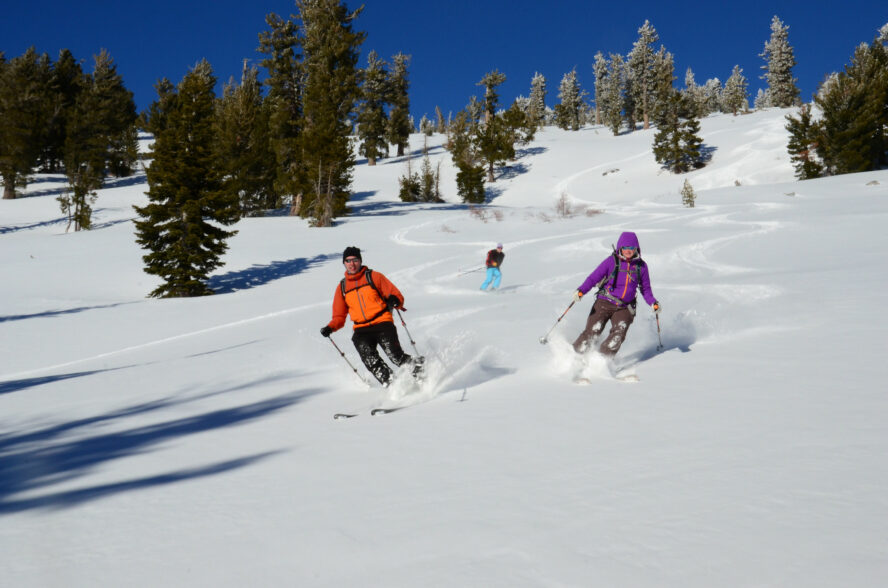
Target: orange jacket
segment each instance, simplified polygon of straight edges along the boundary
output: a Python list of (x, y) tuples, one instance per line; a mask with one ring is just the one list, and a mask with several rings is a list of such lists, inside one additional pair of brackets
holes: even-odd
[(335, 332), (344, 326), (347, 314), (351, 319), (355, 329), (384, 322), (393, 322), (392, 314), (387, 309), (385, 299), (392, 295), (396, 296), (403, 308), (404, 299), (399, 290), (381, 273), (373, 271), (372, 276), (373, 283), (379, 291), (379, 295), (370, 284), (366, 275), (367, 268), (363, 266), (355, 275), (345, 274), (345, 296), (343, 296), (341, 284), (337, 284), (332, 305), (332, 319), (328, 324)]

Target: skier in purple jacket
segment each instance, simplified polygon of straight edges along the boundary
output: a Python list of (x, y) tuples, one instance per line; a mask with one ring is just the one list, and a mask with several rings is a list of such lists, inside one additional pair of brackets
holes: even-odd
[(587, 348), (591, 340), (601, 334), (607, 322), (610, 321), (612, 326), (609, 334), (599, 347), (599, 353), (612, 358), (618, 351), (625, 340), (627, 330), (633, 321), (636, 310), (636, 291), (640, 290), (645, 302), (651, 306), (656, 314), (660, 313), (660, 305), (651, 291), (649, 273), (646, 263), (641, 259), (638, 238), (634, 232), (624, 232), (620, 235), (614, 254), (602, 261), (577, 290), (574, 296), (574, 301), (578, 301), (594, 287), (598, 288), (596, 298), (589, 316), (584, 330), (572, 345), (578, 353), (583, 353)]

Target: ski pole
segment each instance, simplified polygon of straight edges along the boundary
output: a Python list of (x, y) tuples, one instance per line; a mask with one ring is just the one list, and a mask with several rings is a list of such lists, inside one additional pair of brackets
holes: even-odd
[(461, 270), (458, 276), (461, 276), (476, 272), (484, 269), (486, 268), (482, 266), (482, 267), (475, 268), (470, 270)]
[(402, 325), (404, 329), (407, 334), (411, 344), (417, 356), (421, 356), (421, 355), (416, 346), (416, 343), (409, 331), (401, 313), (400, 309), (396, 307), (395, 310), (396, 310)]
[(655, 314), (657, 327), (658, 339), (659, 343), (657, 349), (658, 351), (662, 351), (664, 348), (662, 343), (659, 316), (659, 310)]
[(332, 338), (333, 337), (327, 337), (336, 350), (346, 362), (352, 370), (366, 385), (370, 385), (364, 377), (363, 377), (349, 360)]
[(548, 337), (558, 324), (572, 307), (576, 302), (574, 299), (562, 314), (556, 321), (552, 328), (547, 332), (545, 336), (541, 337), (539, 340), (541, 344), (546, 344), (548, 341)]

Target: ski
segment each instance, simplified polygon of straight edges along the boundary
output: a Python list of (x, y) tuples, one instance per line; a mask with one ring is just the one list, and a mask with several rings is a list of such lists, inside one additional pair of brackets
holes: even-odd
[(333, 415), (333, 420), (348, 419), (353, 418), (358, 416), (358, 414), (354, 413), (337, 413)]
[(405, 407), (393, 407), (391, 408), (376, 408), (371, 410), (370, 414), (373, 416), (381, 414), (388, 414), (400, 410)]

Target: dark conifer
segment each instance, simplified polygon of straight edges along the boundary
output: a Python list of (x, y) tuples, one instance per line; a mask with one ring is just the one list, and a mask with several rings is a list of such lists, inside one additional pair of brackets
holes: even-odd
[(344, 214), (349, 196), (354, 157), (350, 140), (351, 127), (350, 121), (359, 92), (357, 69), (359, 48), (365, 37), (364, 33), (353, 30), (353, 24), (362, 9), (350, 12), (344, 3), (334, 0), (297, 0), (303, 36), (302, 43), (306, 76), (303, 104), (304, 127), (299, 138), (301, 165), (307, 180), (307, 191), (302, 202), (300, 214), (311, 218), (314, 226), (325, 227), (331, 226), (335, 217)]
[[(684, 100), (678, 90), (673, 90), (667, 106), (664, 110), (661, 125), (654, 139), (653, 150), (656, 161), (674, 173), (682, 173), (703, 166), (703, 155), (701, 149), (702, 141), (698, 135), (699, 131), (699, 123), (695, 117), (689, 105), (683, 104)], [(681, 113), (689, 113), (687, 118), (682, 118)]]
[(33, 170), (44, 147), (51, 117), (52, 99), (52, 74), (50, 61), (46, 54), (38, 55), (32, 46), (25, 54), (0, 64), (0, 173), (4, 186), (3, 199), (16, 198), (16, 188), (26, 188), (29, 175)]
[(276, 208), (280, 202), (273, 183), (276, 177), (273, 154), (268, 132), (268, 110), (264, 108), (258, 72), (255, 68), (248, 68), (245, 60), (240, 84), (236, 85), (232, 80), (225, 86), (223, 96), (219, 101), (217, 107), (216, 133), (217, 139), (215, 144), (223, 192), (239, 200), (242, 216), (257, 215), (268, 209)]
[(367, 157), (369, 166), (375, 166), (378, 158), (384, 157), (387, 153), (386, 132), (388, 125), (388, 117), (386, 113), (386, 106), (390, 98), (389, 82), (386, 62), (380, 58), (375, 51), (371, 51), (368, 56), (368, 67), (362, 71), (361, 102), (357, 119), (358, 125), (358, 135), (360, 140), (359, 153)]
[(232, 224), (238, 220), (238, 200), (221, 190), (214, 152), (214, 88), (216, 80), (208, 63), (202, 60), (181, 80), (176, 92), (168, 92), (166, 87), (155, 104), (152, 118), (156, 129), (152, 163), (147, 172), (149, 204), (135, 209), (140, 218), (135, 221), (138, 243), (150, 253), (144, 256), (145, 272), (160, 277), (165, 281), (149, 295), (158, 297), (187, 297), (213, 294), (206, 282), (210, 273), (222, 265), (221, 257), (227, 249), (226, 240), (235, 233), (218, 226)]
[(388, 142), (397, 147), (397, 156), (403, 156), (409, 140), (409, 136), (413, 130), (409, 112), (409, 83), (407, 67), (411, 56), (400, 53), (392, 57), (391, 83), (390, 87), (391, 95), (390, 101), (391, 105), (387, 135)]

